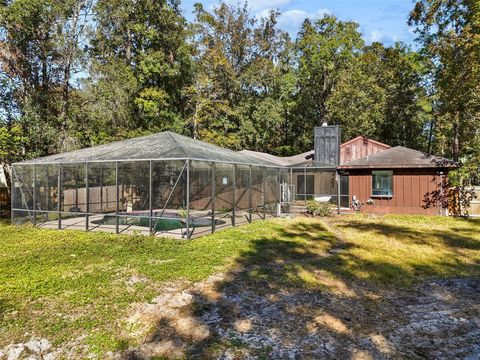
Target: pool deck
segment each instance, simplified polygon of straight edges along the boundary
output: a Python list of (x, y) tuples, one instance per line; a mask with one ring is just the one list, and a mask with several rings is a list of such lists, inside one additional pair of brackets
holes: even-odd
[[(84, 213), (70, 213), (62, 216), (60, 229), (65, 230), (87, 231), (86, 221), (86, 217)], [(88, 231), (104, 232), (116, 234), (116, 224), (107, 224), (101, 223), (105, 216), (114, 217), (116, 213), (105, 213), (101, 214), (90, 214), (88, 220)], [(130, 224), (118, 224), (118, 234), (124, 234), (131, 235), (138, 234), (148, 236), (150, 235), (148, 227)], [(232, 217), (231, 213), (219, 213), (215, 215), (216, 221), (216, 231), (227, 229), (232, 227)], [(175, 229), (155, 232), (154, 237), (167, 237), (177, 239), (186, 239), (186, 228), (182, 229)], [(207, 226), (191, 226), (191, 238), (197, 238), (211, 233), (211, 225)], [(37, 217), (36, 227), (48, 229), (59, 229), (58, 219), (40, 222), (41, 218), (40, 213)], [(236, 213), (235, 220), (236, 227), (249, 223), (248, 219), (249, 215), (248, 211), (240, 211)], [(190, 213), (192, 219), (211, 219), (211, 213), (197, 210), (192, 210)], [(165, 219), (176, 219), (181, 220), (176, 209), (170, 209), (165, 212)], [(258, 220), (262, 218), (260, 215), (254, 213), (252, 220)], [(121, 214), (120, 217), (125, 217), (125, 214)]]
[[(90, 215), (89, 218), (88, 231), (92, 231), (112, 233), (116, 233), (116, 224), (111, 225), (99, 223), (105, 215), (112, 215), (110, 214), (104, 214), (102, 215)], [(62, 218), (61, 223), (61, 230), (86, 230), (86, 219), (84, 215), (83, 216), (67, 218)], [(150, 235), (148, 227), (133, 225), (129, 225), (119, 224), (118, 229), (119, 229), (118, 234), (125, 234), (134, 235), (132, 234)], [(177, 239), (182, 239), (182, 229), (175, 229), (167, 231), (157, 232), (156, 231), (155, 236), (160, 237), (171, 237)], [(58, 219), (37, 224), (37, 227), (49, 229), (58, 229)]]
[[(116, 224), (102, 224), (103, 216), (116, 216), (111, 213), (107, 214), (89, 215), (88, 231), (92, 231), (112, 233), (116, 233)], [(86, 231), (86, 218), (84, 213), (79, 216), (62, 218), (60, 230), (75, 230)], [(143, 226), (119, 224), (118, 229), (118, 234), (126, 234), (130, 235), (137, 234), (148, 236), (150, 235), (148, 227)], [(176, 239), (186, 239), (186, 229), (174, 229), (172, 230), (155, 232), (154, 236), (159, 237), (170, 237)], [(195, 238), (206, 235), (211, 233), (211, 226), (198, 226), (192, 228), (191, 238)], [(58, 220), (52, 220), (44, 222), (37, 222), (37, 227), (48, 229), (58, 229)], [(247, 214), (237, 214), (236, 219), (236, 224), (240, 225), (248, 223)], [(228, 220), (216, 225), (216, 230), (221, 230), (232, 227)], [(205, 218), (209, 215), (194, 212), (192, 215), (193, 218)], [(218, 220), (224, 220), (232, 218), (227, 214), (218, 215)], [(169, 217), (168, 219), (173, 219)]]

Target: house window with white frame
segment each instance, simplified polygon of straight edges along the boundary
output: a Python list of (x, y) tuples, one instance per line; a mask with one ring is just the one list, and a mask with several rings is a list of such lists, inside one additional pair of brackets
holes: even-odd
[(383, 171), (372, 171), (372, 196), (383, 197), (393, 197), (393, 171), (381, 170)]

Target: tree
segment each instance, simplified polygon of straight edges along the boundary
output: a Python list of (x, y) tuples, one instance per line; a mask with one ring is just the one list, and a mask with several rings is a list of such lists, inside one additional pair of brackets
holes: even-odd
[[(76, 129), (78, 134), (78, 138), (83, 146), (90, 146), (96, 144), (101, 144), (134, 136), (137, 125), (136, 120), (132, 115), (134, 110), (133, 98), (137, 84), (134, 74), (121, 62), (113, 62), (104, 64), (93, 63), (93, 67), (100, 67), (91, 70), (90, 76), (84, 83), (80, 94), (82, 102), (81, 108), (83, 116), (78, 116)], [(138, 132), (149, 131), (144, 129), (138, 129)]]
[(292, 46), (289, 36), (277, 28), (278, 12), (272, 11), (267, 17), (257, 20), (249, 14), (247, 6), (235, 7), (222, 2), (212, 13), (206, 11), (201, 4), (196, 4), (196, 20), (193, 25), (194, 43), (198, 50), (196, 54), (197, 70), (196, 83), (191, 87), (189, 107), (192, 113), (190, 119), (193, 136), (197, 138), (235, 149), (247, 148), (275, 153), (284, 151), (288, 120), (291, 94), (293, 90), (291, 71)]
[[(131, 126), (127, 130), (141, 129), (149, 131), (158, 131), (175, 128), (181, 129), (183, 120), (186, 115), (185, 98), (187, 89), (193, 82), (193, 73), (192, 50), (187, 41), (186, 22), (179, 10), (179, 3), (175, 0), (167, 1), (139, 0), (134, 2), (127, 0), (98, 0), (95, 8), (97, 24), (93, 37), (90, 52), (93, 59), (92, 74), (93, 88), (105, 87), (108, 83), (97, 84), (95, 79), (117, 79), (114, 83), (122, 89), (123, 93), (129, 99), (123, 104), (128, 108), (119, 110), (123, 117), (128, 111), (131, 122), (120, 121), (123, 125)], [(102, 92), (108, 97), (108, 93)]]
[(434, 77), (436, 94), (438, 101), (436, 117), (436, 147), (445, 153), (448, 147), (455, 161), (459, 160), (465, 150), (470, 148), (472, 144), (478, 143), (480, 118), (480, 39), (477, 35), (480, 31), (480, 3), (475, 0), (460, 0), (456, 1), (438, 0), (421, 0), (416, 2), (415, 9), (411, 12), (409, 23), (416, 27), (418, 38), (423, 47), (423, 52), (431, 58), (435, 65)]
[(426, 58), (411, 50), (401, 43), (393, 45), (395, 46), (377, 50), (383, 61), (379, 81), (385, 89), (387, 94), (387, 101), (385, 109), (385, 117), (380, 126), (379, 137), (385, 142), (393, 146), (399, 145), (425, 151), (428, 137), (426, 130), (431, 120), (431, 99), (426, 90), (425, 83), (430, 67), (430, 62)]
[[(53, 5), (53, 3), (40, 0), (34, 1), (22, 1), (6, 2), (1, 5), (0, 19), (1, 35), (0, 60), (2, 67), (2, 94), (6, 94), (11, 102), (3, 103), (2, 115), (4, 115), (3, 122), (11, 126), (15, 120), (32, 118), (32, 121), (22, 121), (22, 129), (23, 133), (32, 135), (31, 143), (28, 150), (43, 152), (47, 149), (40, 144), (44, 139), (47, 144), (52, 143), (48, 136), (49, 132), (46, 128), (51, 127), (55, 113), (51, 100), (53, 96), (52, 83), (58, 83), (58, 70), (52, 63), (58, 59), (53, 38), (53, 27), (59, 20), (59, 12), (57, 8), (47, 11), (47, 6)], [(40, 124), (44, 131), (33, 132), (36, 124)]]
[(310, 149), (312, 144), (313, 127), (322, 123), (327, 117), (327, 102), (343, 71), (349, 67), (363, 47), (364, 43), (358, 30), (358, 24), (354, 22), (337, 20), (334, 16), (327, 15), (315, 21), (305, 20), (297, 39), (296, 46), (298, 53), (298, 82), (296, 116), (296, 127), (299, 131), (296, 138), (301, 144), (303, 150)]
[[(244, 147), (254, 150), (268, 152), (274, 154), (289, 155), (295, 153), (300, 149), (291, 141), (292, 128), (291, 124), (292, 112), (295, 103), (294, 96), (297, 84), (296, 77), (294, 45), (288, 34), (278, 29), (277, 24), (278, 12), (273, 11), (267, 17), (262, 18), (254, 30), (254, 39), (253, 44), (254, 48), (252, 61), (242, 77), (244, 85), (248, 92), (246, 101), (242, 103), (241, 108), (245, 109), (245, 115), (249, 124), (254, 128), (250, 137), (246, 137), (249, 141), (244, 143)], [(272, 137), (272, 133), (277, 135)]]
[(23, 136), (21, 127), (17, 125), (12, 126), (0, 126), (0, 168), (4, 169), (7, 182), (7, 186), (10, 191), (11, 186), (10, 165), (14, 162), (22, 159), (22, 155), (24, 154), (24, 147), (28, 140)]
[(196, 54), (197, 64), (197, 77), (195, 85), (191, 88), (191, 105), (192, 113), (190, 122), (193, 135), (197, 138), (213, 142), (219, 145), (237, 149), (241, 147), (241, 140), (239, 134), (242, 120), (236, 108), (243, 98), (241, 77), (252, 57), (252, 27), (254, 20), (250, 17), (246, 5), (236, 8), (223, 2), (211, 13), (207, 12), (200, 3), (195, 5), (195, 16), (196, 20), (193, 26), (195, 47), (199, 50)]
[(279, 12), (274, 10), (261, 19), (251, 15), (246, 3), (221, 2), (210, 12), (200, 4), (195, 4), (195, 21), (189, 25), (179, 10), (179, 0), (5, 0), (0, 5), (0, 129), (7, 131), (3, 138), (15, 138), (11, 129), (20, 129), (23, 142), (22, 157), (35, 157), (157, 131), (171, 130), (233, 149), (251, 149), (285, 156), (311, 149), (313, 141), (313, 127), (325, 121), (342, 126), (344, 140), (362, 134), (390, 144), (443, 153), (468, 162), (478, 159), (480, 98), (479, 5), (477, 1), (418, 0), (410, 21), (416, 28), (423, 48), (421, 54), (402, 44), (386, 47), (379, 43), (365, 46), (356, 23), (329, 16), (314, 20), (305, 20), (294, 42), (278, 26)]
[(385, 47), (379, 43), (374, 43), (363, 50), (340, 75), (339, 80), (327, 102), (327, 118), (330, 122), (342, 125), (342, 135), (345, 140), (361, 135), (376, 138), (393, 146), (400, 145), (426, 151), (428, 133), (425, 130), (431, 120), (431, 100), (425, 88), (425, 79), (429, 69), (429, 61), (399, 42), (392, 47)]
[(16, 0), (2, 2), (0, 6), (0, 90), (3, 98), (0, 104), (0, 163), (6, 166), (8, 182), (10, 179), (9, 164), (23, 159), (71, 149), (78, 146), (73, 129), (75, 108), (78, 97), (73, 88), (72, 82), (80, 70), (84, 52), (80, 49), (92, 4), (89, 0), (56, 1), (52, 0)]
[(380, 44), (374, 44), (372, 50), (366, 49), (364, 53), (359, 55), (352, 63), (339, 74), (338, 82), (326, 102), (327, 113), (326, 117), (329, 123), (338, 124), (342, 126), (342, 136), (343, 140), (348, 140), (360, 135), (383, 140), (381, 134), (381, 129), (382, 125), (385, 121), (388, 96), (386, 88), (381, 80), (381, 74), (384, 66), (382, 57), (375, 51)]

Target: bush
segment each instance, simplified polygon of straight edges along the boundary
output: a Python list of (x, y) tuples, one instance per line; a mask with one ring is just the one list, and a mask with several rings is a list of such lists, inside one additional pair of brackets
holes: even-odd
[(319, 202), (315, 200), (308, 200), (306, 204), (307, 212), (308, 214), (316, 216), (330, 216), (332, 212), (332, 209), (329, 203)]

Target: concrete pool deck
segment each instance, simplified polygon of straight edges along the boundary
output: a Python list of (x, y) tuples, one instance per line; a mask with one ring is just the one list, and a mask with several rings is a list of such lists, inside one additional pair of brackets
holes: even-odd
[[(114, 212), (89, 216), (88, 231), (104, 232), (109, 233), (116, 233), (116, 224), (109, 224), (101, 223), (106, 216), (115, 216)], [(85, 214), (79, 213), (78, 216), (68, 217), (62, 217), (60, 230), (73, 230), (86, 231), (86, 219)], [(130, 235), (139, 234), (149, 236), (150, 234), (148, 227), (130, 224), (122, 224), (120, 223), (118, 227), (118, 233)], [(175, 229), (155, 232), (154, 236), (159, 237), (170, 237), (176, 239), (185, 239), (186, 231), (185, 229)], [(216, 220), (220, 222), (216, 224), (215, 230), (221, 230), (232, 227), (230, 214), (216, 214)], [(206, 235), (211, 233), (211, 226), (196, 226), (192, 228), (191, 238), (195, 238)], [(58, 229), (58, 219), (41, 222), (37, 222), (36, 226), (40, 228), (51, 229)], [(236, 225), (242, 225), (248, 223), (248, 212), (236, 213)], [(197, 218), (206, 219), (211, 215), (199, 211), (190, 213), (193, 219)], [(180, 219), (174, 216), (169, 216), (164, 220), (173, 220)], [(37, 214), (37, 220), (41, 219), (41, 214)], [(258, 218), (255, 214), (254, 219)]]

